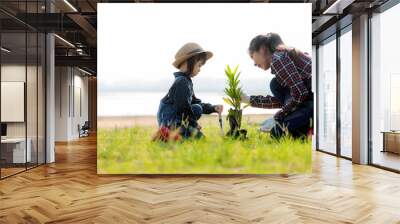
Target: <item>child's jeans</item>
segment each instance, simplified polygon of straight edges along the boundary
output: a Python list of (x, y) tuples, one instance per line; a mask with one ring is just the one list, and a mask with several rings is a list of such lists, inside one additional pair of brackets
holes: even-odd
[(173, 105), (160, 102), (159, 109), (157, 115), (157, 119), (159, 127), (165, 126), (166, 127), (176, 127), (180, 129), (180, 133), (182, 137), (187, 138), (193, 136), (198, 138), (204, 135), (198, 130), (198, 126), (197, 121), (200, 119), (203, 112), (201, 105), (197, 104), (191, 104), (191, 108), (194, 114), (194, 117), (190, 117), (191, 125), (182, 125), (182, 115), (178, 115)]

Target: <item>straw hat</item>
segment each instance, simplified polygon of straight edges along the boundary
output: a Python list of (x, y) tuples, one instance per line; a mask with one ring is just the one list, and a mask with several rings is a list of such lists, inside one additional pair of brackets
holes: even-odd
[(206, 61), (207, 60), (210, 59), (213, 55), (213, 53), (209, 51), (205, 51), (199, 44), (191, 42), (192, 43), (187, 43), (179, 49), (175, 56), (175, 61), (173, 62), (173, 66), (177, 68), (179, 68), (180, 63), (181, 64), (188, 59), (193, 56), (202, 53), (206, 53), (207, 57)]

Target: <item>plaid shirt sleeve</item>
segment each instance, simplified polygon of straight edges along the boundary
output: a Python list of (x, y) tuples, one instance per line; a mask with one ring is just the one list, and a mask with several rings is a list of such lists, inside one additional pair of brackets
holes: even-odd
[(250, 105), (253, 107), (263, 108), (270, 109), (281, 108), (282, 106), (278, 99), (272, 96), (266, 95), (268, 96), (257, 95), (259, 96), (250, 96)]
[[(284, 105), (283, 105), (281, 110), (276, 113), (275, 119), (280, 120), (287, 114), (295, 109), (296, 106), (306, 100), (309, 94), (308, 90), (303, 82), (302, 78), (297, 69), (294, 63), (286, 51), (280, 52), (275, 52), (272, 60), (271, 67), (271, 73), (275, 74), (278, 82), (283, 86), (288, 87), (290, 91), (290, 95), (292, 96), (288, 102)], [(311, 64), (308, 65), (311, 67)]]

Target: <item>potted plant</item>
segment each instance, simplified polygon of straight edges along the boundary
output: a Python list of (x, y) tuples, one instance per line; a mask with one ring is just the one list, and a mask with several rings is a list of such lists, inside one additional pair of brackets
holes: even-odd
[(237, 72), (238, 68), (238, 64), (233, 71), (228, 64), (225, 70), (225, 74), (227, 78), (227, 82), (228, 86), (227, 86), (224, 91), (228, 97), (223, 98), (224, 101), (232, 107), (228, 111), (227, 120), (229, 121), (230, 129), (226, 135), (236, 138), (245, 139), (247, 134), (247, 130), (241, 129), (242, 111), (247, 105), (242, 108), (241, 103), (241, 98), (242, 90), (240, 86), (239, 87), (240, 82), (239, 77), (241, 73)]

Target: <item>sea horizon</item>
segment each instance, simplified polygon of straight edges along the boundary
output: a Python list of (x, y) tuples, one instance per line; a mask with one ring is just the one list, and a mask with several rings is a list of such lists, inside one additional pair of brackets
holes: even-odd
[[(165, 96), (166, 92), (108, 92), (104, 93), (99, 93), (98, 98), (98, 117), (118, 117), (147, 116), (156, 116), (160, 100)], [(224, 110), (223, 115), (226, 115), (230, 106), (223, 101), (222, 97), (225, 97), (224, 93), (218, 92), (196, 92), (196, 96), (201, 99), (203, 103), (220, 104), (224, 105)], [(265, 109), (248, 107), (243, 110), (243, 115), (258, 114), (273, 114), (279, 109)]]

